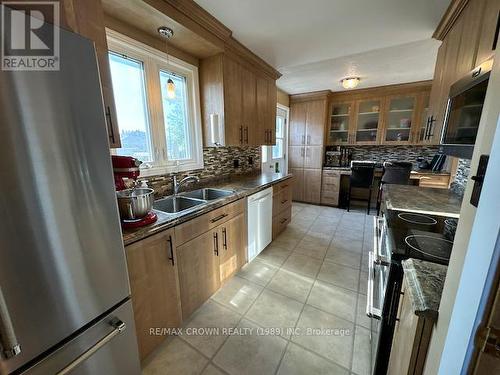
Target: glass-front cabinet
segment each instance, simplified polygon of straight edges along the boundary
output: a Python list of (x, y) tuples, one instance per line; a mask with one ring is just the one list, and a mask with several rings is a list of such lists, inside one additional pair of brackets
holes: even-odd
[(350, 131), (352, 124), (352, 120), (351, 118), (353, 110), (353, 102), (346, 102), (342, 103), (333, 103), (331, 106), (331, 110), (329, 122), (329, 128), (327, 133), (329, 145), (334, 145), (349, 144), (351, 140), (351, 135)]
[(390, 143), (403, 144), (411, 142), (413, 137), (412, 130), (412, 125), (414, 120), (414, 116), (416, 104), (416, 96), (405, 96), (401, 97), (388, 97), (387, 114), (383, 143)]
[(357, 144), (376, 144), (378, 140), (378, 134), (380, 122), (381, 104), (381, 100), (359, 100), (357, 107), (357, 116), (356, 121), (355, 142)]

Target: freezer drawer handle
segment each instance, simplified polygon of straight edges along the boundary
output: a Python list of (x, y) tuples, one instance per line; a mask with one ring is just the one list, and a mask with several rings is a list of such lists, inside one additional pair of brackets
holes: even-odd
[(2, 291), (0, 290), (0, 344), (2, 348), (2, 352), (5, 358), (11, 358), (21, 353), (21, 348), (17, 340), (12, 323)]
[(115, 318), (109, 323), (114, 329), (109, 333), (101, 339), (93, 346), (86, 351), (70, 363), (63, 369), (55, 375), (63, 375), (68, 374), (72, 371), (78, 366), (93, 355), (116, 336), (121, 333), (126, 329), (126, 324), (119, 319)]

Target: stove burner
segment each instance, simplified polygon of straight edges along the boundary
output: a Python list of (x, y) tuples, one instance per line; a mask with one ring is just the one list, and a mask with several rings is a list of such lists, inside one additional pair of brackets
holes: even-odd
[[(405, 238), (405, 243), (411, 248), (429, 257), (438, 259), (444, 261), (449, 260), (449, 254), (451, 253), (453, 242), (442, 238), (438, 238), (426, 235), (410, 235)], [(446, 253), (446, 257), (442, 256)]]
[(431, 226), (437, 224), (437, 220), (431, 217), (422, 214), (410, 213), (399, 213), (398, 216), (401, 220), (414, 224), (424, 225), (428, 225)]

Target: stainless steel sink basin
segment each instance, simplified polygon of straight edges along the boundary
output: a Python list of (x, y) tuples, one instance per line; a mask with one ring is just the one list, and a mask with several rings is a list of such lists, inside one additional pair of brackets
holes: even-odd
[(207, 202), (203, 200), (193, 199), (188, 197), (180, 196), (173, 196), (157, 200), (153, 204), (154, 209), (168, 213), (177, 213), (188, 210), (192, 208), (206, 203)]
[(193, 198), (209, 201), (217, 199), (231, 195), (235, 192), (228, 190), (227, 190), (208, 188), (202, 188), (204, 189), (200, 189), (189, 192), (183, 194), (183, 196)]

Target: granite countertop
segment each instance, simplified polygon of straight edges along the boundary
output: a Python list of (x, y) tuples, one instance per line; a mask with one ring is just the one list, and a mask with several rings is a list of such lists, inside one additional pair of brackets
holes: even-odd
[(407, 285), (407, 291), (416, 315), (426, 317), (433, 319), (437, 319), (440, 302), (445, 279), (447, 270), (447, 266), (426, 261), (414, 259), (402, 260), (404, 275)]
[(408, 185), (402, 185), (388, 184), (383, 187), (385, 204), (387, 209), (401, 211), (418, 213), (456, 218), (459, 218), (462, 198), (448, 189), (431, 188)]
[[(449, 176), (451, 172), (443, 171), (421, 170), (412, 170), (410, 175), (414, 176), (423, 174), (428, 175)], [(323, 166), (322, 170), (334, 170), (343, 172), (350, 173), (351, 167), (326, 166)], [(375, 167), (376, 171), (383, 169), (381, 168)]]
[(283, 174), (279, 173), (267, 174), (263, 174), (242, 175), (238, 175), (222, 181), (212, 183), (208, 182), (205, 186), (197, 186), (197, 188), (209, 187), (235, 191), (232, 195), (203, 204), (196, 208), (185, 212), (174, 214), (170, 214), (155, 210), (153, 211), (158, 215), (158, 220), (154, 223), (140, 228), (132, 229), (122, 230), (124, 246), (164, 230), (172, 227), (208, 212), (271, 186), (281, 181), (292, 177), (292, 174)]

